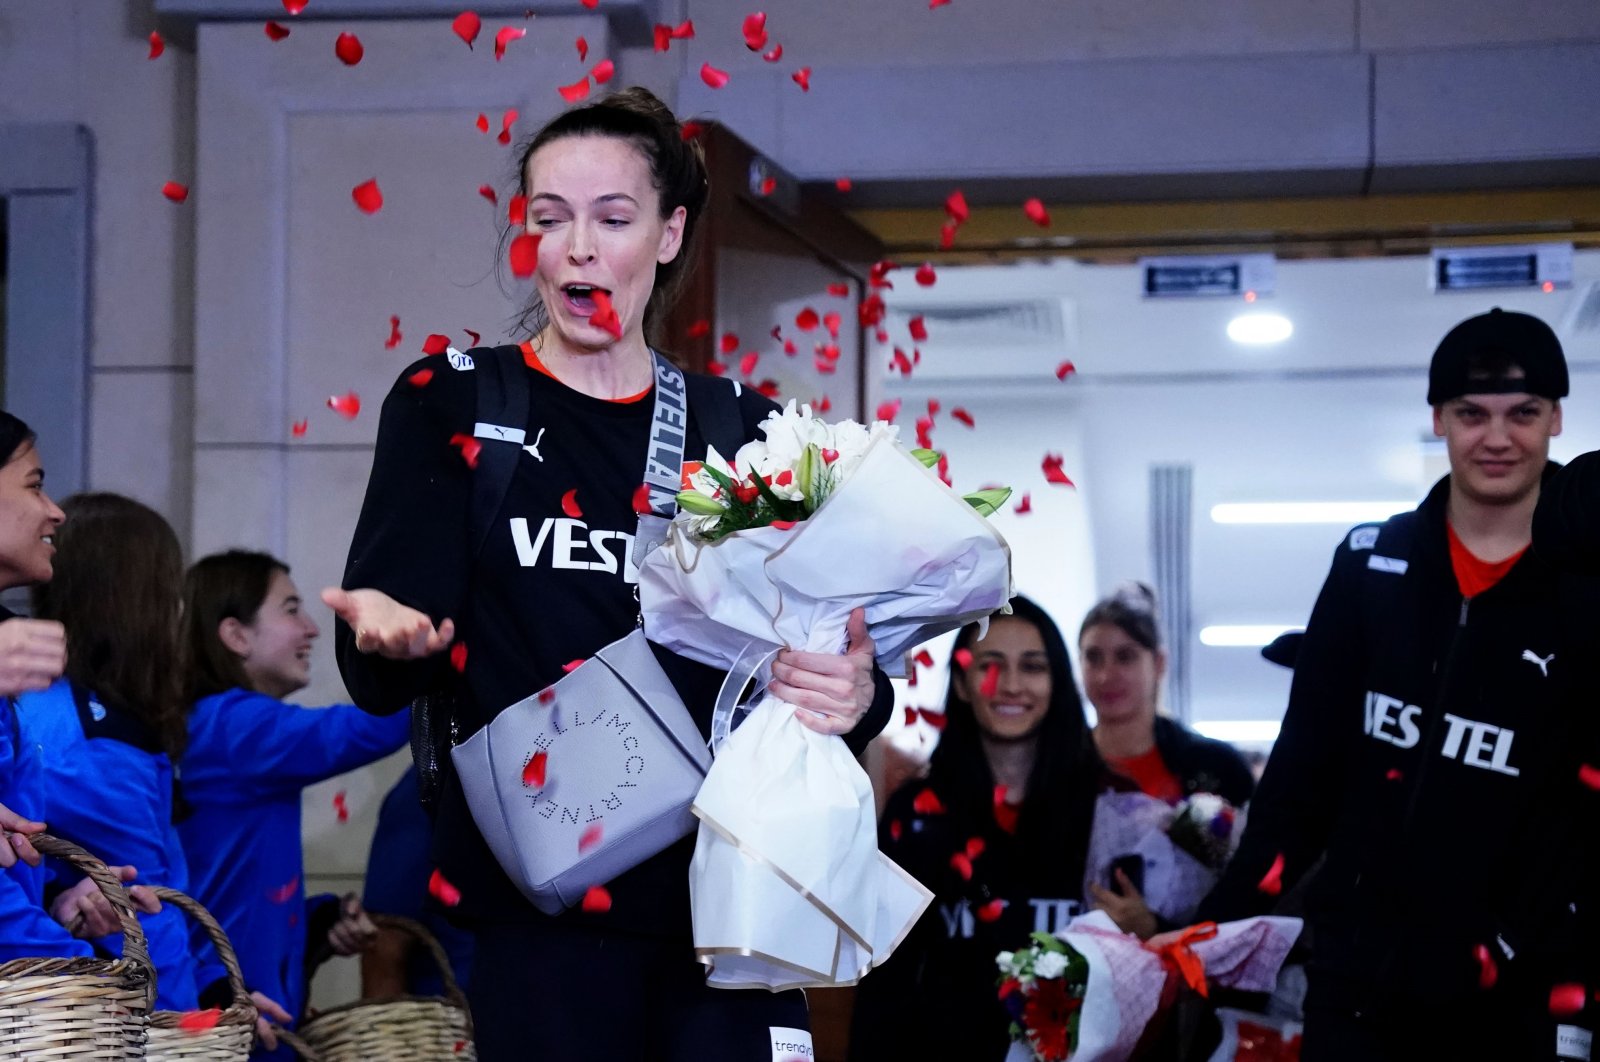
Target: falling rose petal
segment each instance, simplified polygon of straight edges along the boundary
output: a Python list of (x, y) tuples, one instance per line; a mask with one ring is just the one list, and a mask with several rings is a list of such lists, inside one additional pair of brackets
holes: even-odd
[(911, 706), (905, 706), (905, 726), (909, 727), (915, 725), (918, 717), (918, 709)]
[(471, 341), (471, 347), (478, 347), (481, 343), (481, 334), (471, 329), (462, 329)]
[(562, 666), (564, 673), (570, 673), (578, 668), (585, 662), (583, 658), (577, 658), (568, 662)]
[(932, 10), (949, 4), (952, 0), (929, 0), (929, 9)]
[(964, 881), (971, 881), (973, 873), (972, 863), (969, 857), (963, 852), (956, 852), (949, 858), (949, 864)]
[(804, 332), (814, 331), (820, 322), (820, 318), (817, 312), (809, 307), (805, 307), (796, 315), (795, 322), (797, 328)]
[(1031, 495), (1029, 492), (1024, 492), (1018, 504), (1013, 508), (1013, 512), (1017, 515), (1025, 515), (1032, 512)]
[(969, 206), (962, 190), (958, 188), (949, 194), (945, 202), (945, 211), (950, 218), (958, 224), (963, 224), (969, 219), (970, 213)]
[(1403, 772), (1398, 768), (1390, 768), (1385, 775), (1385, 781), (1399, 781), (1403, 779)]
[(589, 323), (606, 331), (614, 337), (620, 339), (623, 333), (623, 326), (608, 293), (602, 290), (596, 289), (592, 297), (597, 309), (589, 318)]
[(874, 327), (882, 321), (886, 312), (886, 305), (881, 295), (874, 293), (862, 302), (858, 308), (858, 319), (862, 327)]
[(263, 27), (266, 35), (273, 41), (281, 41), (290, 35), (290, 29), (278, 22), (268, 20)]
[(916, 315), (911, 318), (909, 322), (909, 333), (912, 339), (917, 342), (925, 342), (928, 338), (928, 333), (925, 324), (925, 320), (923, 315)]
[(974, 915), (978, 921), (985, 923), (993, 923), (1001, 917), (1005, 907), (1005, 900), (994, 898), (974, 909)]
[(1070, 487), (1075, 487), (1073, 481), (1062, 471), (1063, 456), (1046, 453), (1042, 461), (1041, 467), (1047, 481), (1052, 484)]
[(520, 27), (505, 26), (497, 31), (494, 41), (494, 54), (496, 61), (502, 60), (508, 45), (513, 41), (522, 39), (526, 36), (527, 30)]
[(902, 823), (898, 820), (891, 820), (889, 824), (889, 833), (892, 840), (898, 842), (902, 836), (903, 828)]
[(836, 361), (832, 361), (819, 355), (815, 357), (813, 363), (815, 371), (821, 375), (832, 375), (836, 373), (838, 366)]
[(653, 27), (653, 38), (654, 50), (658, 52), (665, 52), (669, 50), (671, 41), (671, 27), (657, 22)]
[(302, 13), (306, 6), (307, 0), (283, 0), (283, 6), (286, 12), (291, 16), (297, 16)]
[(163, 54), (165, 49), (165, 42), (161, 34), (157, 31), (152, 31), (149, 35), (148, 39), (149, 45), (149, 52), (147, 59), (154, 60)]
[(267, 899), (274, 904), (285, 904), (296, 895), (300, 885), (300, 876), (296, 875), (284, 884), (271, 890), (267, 894)]
[(927, 287), (933, 286), (937, 280), (937, 275), (931, 263), (925, 263), (915, 272), (915, 280), (920, 286)]
[(1488, 947), (1481, 943), (1475, 946), (1474, 954), (1479, 966), (1478, 984), (1481, 989), (1486, 991), (1494, 987), (1498, 979), (1498, 970), (1497, 965)]
[(759, 195), (762, 197), (770, 197), (777, 188), (777, 181), (775, 177), (769, 176), (764, 178), (759, 188)]
[(1057, 367), (1055, 371), (1055, 375), (1058, 381), (1064, 381), (1068, 376), (1073, 375), (1076, 371), (1076, 366), (1071, 360), (1061, 362)]
[(393, 349), (398, 346), (402, 339), (402, 335), (399, 327), (400, 321), (399, 316), (391, 315), (389, 320), (390, 322), (390, 334), (384, 343), (385, 349)]
[(554, 689), (547, 688), (538, 694), (538, 700), (541, 705), (547, 706), (555, 701), (557, 696)]
[(764, 53), (762, 57), (766, 62), (773, 63), (779, 62), (782, 59), (784, 51), (782, 44), (778, 43), (770, 50)]
[(566, 516), (576, 519), (582, 519), (582, 511), (576, 500), (576, 487), (565, 492), (561, 499), (561, 507)]
[(688, 142), (698, 139), (705, 129), (704, 124), (693, 121), (682, 122), (680, 129), (680, 137), (682, 141)]
[(875, 412), (875, 419), (880, 421), (893, 422), (897, 416), (902, 406), (902, 400), (897, 398), (879, 404)]
[(522, 774), (522, 783), (525, 787), (534, 788), (541, 788), (545, 785), (548, 756), (547, 752), (542, 750), (533, 754), (525, 765)]
[(937, 473), (941, 481), (947, 486), (953, 486), (949, 473), (948, 466), (948, 455), (945, 453), (940, 453), (937, 465)]
[(956, 223), (948, 221), (941, 226), (939, 246), (941, 250), (948, 250), (953, 247), (958, 227)]
[(338, 822), (342, 824), (347, 823), (349, 818), (349, 812), (347, 802), (347, 797), (345, 791), (339, 791), (333, 797), (333, 806), (336, 812)]
[(634, 491), (631, 501), (633, 510), (638, 514), (647, 514), (651, 512), (650, 494), (648, 484), (642, 484)]
[(458, 448), (464, 461), (470, 469), (475, 469), (482, 449), (482, 443), (473, 436), (457, 432), (450, 437), (449, 444)]
[(876, 261), (869, 269), (869, 288), (893, 290), (893, 284), (887, 278), (889, 273), (899, 268), (898, 264), (888, 259)]
[(837, 191), (843, 194), (847, 194), (853, 190), (853, 183), (851, 179), (847, 177), (840, 177), (835, 180), (835, 186)]
[(459, 905), (461, 901), (461, 892), (446, 879), (438, 869), (434, 869), (428, 881), (428, 891), (431, 896), (446, 907), (454, 907)]
[(441, 354), (449, 348), (449, 337), (441, 334), (429, 334), (422, 345), (422, 354), (430, 356)]
[(823, 320), (824, 325), (831, 336), (836, 339), (839, 337), (839, 332), (842, 321), (841, 315), (836, 312), (830, 312), (824, 315)]
[(789, 356), (794, 356), (797, 352), (798, 348), (796, 344), (793, 340), (785, 339), (783, 343), (784, 353)]
[(934, 424), (933, 418), (921, 417), (916, 420), (915, 427), (918, 447), (924, 449), (933, 449), (931, 435)]
[(189, 196), (189, 188), (184, 184), (174, 181), (168, 181), (163, 185), (162, 193), (166, 198), (175, 203), (184, 203)]
[(954, 407), (951, 411), (951, 417), (960, 422), (969, 428), (975, 428), (975, 423), (974, 418), (963, 407)]
[(710, 89), (717, 90), (725, 87), (729, 80), (729, 75), (724, 71), (718, 69), (707, 62), (702, 65), (700, 72), (700, 78)]
[(803, 92), (809, 92), (810, 86), (811, 68), (808, 65), (797, 70), (791, 75), (791, 79), (800, 87)]
[(527, 197), (519, 193), (513, 195), (508, 202), (507, 214), (508, 224), (513, 227), (525, 227), (527, 219)]
[(711, 328), (711, 324), (709, 320), (705, 319), (698, 319), (690, 324), (685, 334), (687, 338), (692, 339), (702, 338), (710, 334)]
[(213, 1007), (208, 1009), (185, 1012), (179, 1018), (178, 1027), (186, 1033), (195, 1034), (215, 1028), (221, 1017), (221, 1009)]
[(498, 201), (498, 197), (494, 188), (488, 184), (482, 184), (478, 190), (478, 194), (487, 200), (493, 205), (497, 205)]
[(828, 284), (826, 290), (829, 295), (835, 297), (844, 298), (849, 296), (851, 292), (850, 285), (847, 283), (841, 282)]
[(1578, 775), (1580, 783), (1592, 790), (1600, 790), (1600, 770), (1588, 764), (1582, 764), (1579, 770)]
[(359, 209), (368, 214), (373, 214), (379, 211), (383, 205), (383, 198), (376, 179), (370, 179), (355, 186), (352, 190), (352, 198)]
[(469, 10), (459, 14), (452, 22), (452, 29), (467, 45), (471, 50), (481, 30), (481, 18), (475, 13)]
[(1270, 868), (1256, 886), (1258, 891), (1269, 896), (1278, 896), (1282, 890), (1282, 875), (1284, 867), (1284, 855), (1280, 852), (1275, 858)]
[(592, 73), (595, 83), (601, 85), (608, 83), (614, 75), (615, 69), (613, 61), (608, 58), (597, 64)]
[(930, 668), (934, 666), (934, 660), (930, 652), (924, 648), (917, 651), (914, 657), (914, 663), (918, 666), (926, 668)]
[(611, 909), (612, 901), (610, 893), (603, 886), (597, 885), (589, 888), (583, 896), (580, 906), (585, 913), (606, 913)]
[(508, 254), (509, 265), (513, 275), (519, 278), (527, 278), (535, 272), (538, 260), (538, 249), (542, 236), (538, 234), (523, 232), (511, 241)]
[(407, 377), (407, 381), (411, 386), (421, 388), (430, 382), (434, 374), (432, 369), (425, 368), (414, 373)]
[(746, 46), (751, 51), (760, 51), (767, 45), (768, 37), (765, 26), (767, 17), (764, 12), (755, 12), (746, 16), (743, 22), (742, 31)]
[(980, 692), (983, 697), (992, 699), (997, 694), (1000, 672), (1000, 668), (998, 662), (991, 662), (985, 666), (984, 675), (980, 685)]
[(357, 36), (347, 32), (341, 32), (335, 40), (335, 53), (338, 59), (346, 65), (351, 66), (358, 65), (364, 56), (364, 48)]
[(671, 37), (674, 39), (691, 39), (695, 37), (695, 28), (692, 20), (685, 20), (671, 29)]
[(740, 341), (736, 333), (726, 333), (720, 338), (719, 345), (720, 352), (725, 355), (729, 355), (735, 353), (740, 345)]
[(977, 860), (986, 848), (986, 843), (982, 837), (975, 836), (968, 839), (965, 846), (965, 853), (969, 859)]
[(918, 814), (925, 815), (944, 814), (947, 810), (935, 792), (929, 788), (924, 788), (916, 796), (913, 801), (913, 808)]
[(291, 431), (292, 437), (299, 438), (304, 437), (308, 430), (308, 420), (302, 419), (291, 424)]
[(588, 42), (584, 36), (580, 36), (576, 38), (575, 43), (580, 62), (586, 61), (589, 48)]
[(507, 109), (502, 116), (502, 128), (497, 137), (498, 142), (504, 145), (511, 143), (510, 129), (520, 115), (516, 109)]
[(603, 835), (602, 822), (595, 822), (583, 831), (579, 838), (578, 851), (582, 855), (600, 843)]
[(1588, 991), (1584, 985), (1576, 983), (1564, 983), (1552, 986), (1549, 997), (1549, 1011), (1551, 1015), (1559, 1018), (1577, 1015), (1585, 1008), (1588, 998)]
[(355, 419), (359, 414), (361, 406), (359, 396), (353, 391), (341, 396), (330, 396), (326, 406), (347, 419)]
[(970, 669), (973, 661), (973, 656), (970, 649), (961, 648), (954, 651), (953, 658), (956, 664), (964, 670)]
[(1026, 217), (1036, 225), (1042, 228), (1048, 228), (1050, 224), (1050, 216), (1043, 202), (1037, 198), (1030, 198), (1024, 202), (1022, 209)]
[(922, 721), (941, 733), (945, 728), (947, 721), (944, 711), (935, 711), (922, 708), (919, 712)]
[(752, 375), (759, 360), (759, 352), (751, 351), (743, 355), (740, 364), (740, 371), (742, 376), (747, 377)]
[(464, 672), (468, 655), (468, 646), (463, 642), (457, 642), (450, 648), (449, 661), (453, 669), (459, 672)]
[(927, 409), (929, 417), (936, 417), (942, 408), (940, 401), (934, 398), (930, 398), (927, 405)]
[(569, 103), (574, 103), (588, 96), (590, 89), (590, 80), (587, 75), (583, 79), (570, 85), (558, 87), (558, 91), (565, 101)]

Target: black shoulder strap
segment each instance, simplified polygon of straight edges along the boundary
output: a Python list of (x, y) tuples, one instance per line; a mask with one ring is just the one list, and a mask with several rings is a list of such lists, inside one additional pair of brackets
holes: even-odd
[(726, 379), (696, 374), (686, 374), (687, 396), (690, 412), (708, 445), (716, 448), (723, 457), (730, 460), (746, 440), (742, 411), (734, 382)]
[[(496, 517), (505, 500), (517, 468), (522, 445), (521, 438), (529, 419), (530, 395), (526, 364), (519, 346), (509, 345), (480, 349), (473, 355), (477, 384), (477, 407), (474, 434), (482, 443), (474, 475), (471, 508), (469, 517), (473, 558), (480, 554)], [(485, 432), (485, 426), (500, 426), (519, 434), (514, 442), (497, 440), (493, 433)]]

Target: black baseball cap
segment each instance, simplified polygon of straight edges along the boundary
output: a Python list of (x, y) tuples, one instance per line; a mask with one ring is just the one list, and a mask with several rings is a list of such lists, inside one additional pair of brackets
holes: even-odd
[[(1468, 394), (1528, 393), (1558, 401), (1569, 394), (1569, 374), (1560, 341), (1550, 326), (1536, 316), (1497, 308), (1457, 324), (1438, 345), (1430, 364), (1427, 401), (1432, 406)], [(1521, 375), (1510, 375), (1492, 370), (1497, 362), (1509, 369), (1521, 369)], [(1491, 368), (1489, 373), (1483, 371), (1484, 362)], [(1479, 364), (1478, 372), (1473, 371), (1474, 362)]]

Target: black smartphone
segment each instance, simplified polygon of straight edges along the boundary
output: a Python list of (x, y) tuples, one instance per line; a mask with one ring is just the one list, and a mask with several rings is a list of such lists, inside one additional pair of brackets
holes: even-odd
[(1111, 863), (1107, 873), (1107, 887), (1120, 894), (1121, 890), (1116, 871), (1121, 870), (1136, 889), (1142, 893), (1144, 888), (1144, 858), (1137, 854), (1127, 854), (1116, 858)]

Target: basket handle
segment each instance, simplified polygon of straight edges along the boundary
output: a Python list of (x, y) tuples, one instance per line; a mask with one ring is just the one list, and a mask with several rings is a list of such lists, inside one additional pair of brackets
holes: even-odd
[(320, 1062), (319, 1057), (307, 1041), (283, 1027), (273, 1022), (272, 1029), (280, 1043), (286, 1044), (305, 1062)]
[(122, 927), (124, 960), (143, 967), (149, 974), (147, 992), (147, 1006), (153, 1006), (155, 987), (155, 971), (149, 957), (145, 935), (126, 889), (118, 876), (112, 873), (106, 864), (76, 844), (46, 833), (39, 833), (29, 838), (31, 844), (41, 854), (64, 862), (94, 881), (117, 915)]
[(165, 904), (169, 903), (183, 912), (202, 927), (211, 941), (225, 970), (228, 983), (236, 1006), (254, 1007), (254, 1002), (245, 983), (236, 953), (221, 926), (204, 906), (186, 894), (165, 886), (152, 887), (152, 892)]
[(408, 934), (424, 947), (438, 969), (442, 980), (445, 996), (449, 1001), (465, 1009), (467, 1005), (465, 996), (456, 981), (448, 956), (437, 940), (421, 923), (405, 917), (369, 912), (369, 917), (377, 927), (396, 929)]

